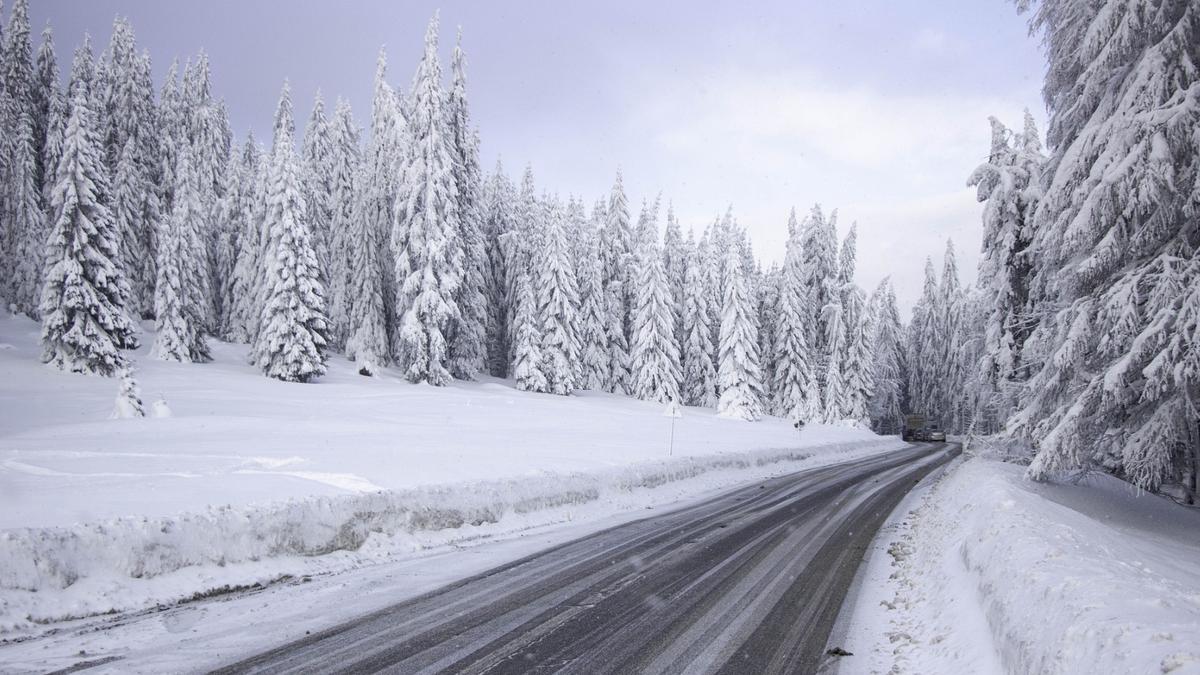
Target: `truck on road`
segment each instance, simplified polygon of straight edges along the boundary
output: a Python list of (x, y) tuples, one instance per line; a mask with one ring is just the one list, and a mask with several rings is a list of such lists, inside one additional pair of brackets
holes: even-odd
[(905, 416), (905, 424), (902, 434), (902, 439), (907, 442), (946, 442), (946, 433), (937, 422), (929, 420), (922, 414), (910, 414)]
[(905, 416), (905, 425), (902, 434), (902, 440), (907, 442), (923, 440), (919, 437), (925, 428), (926, 420), (925, 416), (921, 414), (910, 414)]

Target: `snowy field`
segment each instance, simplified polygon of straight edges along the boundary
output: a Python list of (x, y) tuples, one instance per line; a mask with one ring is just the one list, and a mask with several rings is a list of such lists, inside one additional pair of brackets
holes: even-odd
[(674, 429), (662, 406), (601, 393), (565, 397), (517, 392), (508, 382), (492, 379), (440, 388), (408, 384), (389, 371), (376, 378), (359, 377), (350, 363), (336, 356), (319, 384), (299, 385), (267, 379), (244, 363), (244, 346), (213, 342), (214, 362), (200, 365), (157, 362), (137, 352), (138, 377), (146, 404), (165, 397), (171, 417), (110, 420), (117, 380), (64, 374), (38, 363), (38, 325), (24, 318), (3, 316), (0, 327), (0, 630), (28, 630), (34, 622), (142, 608), (217, 589), (354, 567), (446, 543), (661, 504), (769, 475), (896, 448), (900, 444), (851, 427), (817, 427), (799, 433), (781, 419), (747, 423), (716, 418), (711, 409), (685, 409)]
[(954, 463), (941, 478), (911, 493), (882, 531), (860, 577), (862, 582), (843, 646), (855, 655), (841, 659), (839, 674), (878, 673), (1200, 673), (1200, 513), (1185, 510), (1156, 496), (1138, 492), (1110, 476), (1094, 475), (1075, 485), (1033, 483), (1022, 478), (1022, 467), (976, 457)]

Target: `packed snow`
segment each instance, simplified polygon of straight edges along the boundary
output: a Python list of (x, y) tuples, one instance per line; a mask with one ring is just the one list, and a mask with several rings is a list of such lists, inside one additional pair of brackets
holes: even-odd
[(842, 647), (854, 655), (840, 658), (838, 673), (1152, 673), (1200, 673), (1200, 513), (1183, 510), (1161, 497), (1136, 490), (1112, 477), (1094, 473), (1075, 484), (1038, 484), (1022, 478), (1023, 467), (973, 456), (909, 495), (882, 531), (860, 575), (861, 583)]
[(245, 346), (213, 342), (211, 364), (170, 363), (144, 358), (152, 338), (135, 354), (143, 396), (170, 401), (171, 415), (110, 419), (119, 381), (62, 373), (37, 362), (37, 324), (11, 315), (0, 321), (0, 415), (0, 529), (0, 630), (28, 629), (31, 622), (146, 607), (228, 587), (357, 566), (436, 543), (529, 527), (609, 514), (783, 472), (896, 448), (899, 443), (850, 426), (810, 427), (798, 432), (787, 421), (769, 418), (756, 425), (718, 418), (712, 409), (684, 407), (680, 418), (664, 416), (664, 405), (587, 392), (569, 398), (515, 391), (510, 382), (490, 378), (441, 388), (409, 384), (391, 370), (363, 378), (351, 362), (334, 357), (319, 384), (300, 385), (264, 378), (245, 362)]

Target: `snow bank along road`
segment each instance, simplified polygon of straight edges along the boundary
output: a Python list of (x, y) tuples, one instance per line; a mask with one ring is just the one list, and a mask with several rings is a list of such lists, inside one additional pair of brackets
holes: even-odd
[(538, 553), (223, 668), (224, 673), (344, 672), (581, 672), (732, 673), (813, 672), (823, 661), (828, 636), (862, 556), (883, 521), (911, 486), (959, 451), (956, 445), (922, 446), (773, 479), (724, 494), (708, 502), (620, 526)]

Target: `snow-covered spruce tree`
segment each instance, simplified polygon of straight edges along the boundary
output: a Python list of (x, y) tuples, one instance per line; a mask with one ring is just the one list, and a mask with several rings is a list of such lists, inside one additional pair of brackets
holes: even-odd
[(757, 421), (763, 413), (759, 393), (761, 389), (756, 328), (753, 315), (754, 305), (745, 281), (739, 253), (734, 247), (727, 251), (727, 275), (721, 326), (719, 352), (720, 364), (718, 374), (721, 390), (716, 413), (721, 417), (751, 421)]
[(435, 13), (426, 32), (424, 53), (414, 77), (409, 107), (408, 146), (402, 161), (400, 190), (397, 196), (392, 237), (397, 295), (396, 355), (408, 381), (444, 385), (450, 381), (448, 333), (462, 316), (456, 300), (463, 277), (462, 244), (458, 237), (459, 221), (457, 194), (444, 97), (441, 88), (441, 70), (437, 53), (438, 17)]
[(514, 309), (515, 313), (514, 320), (518, 327), (514, 347), (515, 354), (512, 368), (517, 388), (524, 391), (543, 392), (548, 391), (549, 383), (543, 370), (544, 362), (541, 352), (542, 339), (537, 312), (537, 302), (529, 271), (522, 269), (517, 271), (516, 283), (518, 291)]
[(462, 243), (463, 271), (456, 299), (460, 312), (459, 320), (454, 324), (450, 340), (449, 368), (452, 374), (459, 379), (470, 379), (484, 370), (486, 354), (486, 329), (488, 313), (486, 292), (490, 270), (483, 230), (482, 173), (480, 167), (478, 134), (471, 125), (466, 92), (465, 57), (462, 50), (460, 29), (451, 64), (453, 82), (446, 98), (449, 138), (457, 196), (458, 227), (457, 238)]
[(639, 399), (666, 403), (679, 400), (680, 358), (675, 336), (676, 316), (670, 287), (664, 271), (663, 255), (657, 244), (658, 235), (656, 219), (652, 214), (646, 214), (638, 231), (635, 262), (633, 321), (633, 337), (631, 357), (632, 394)]
[(545, 245), (536, 268), (539, 272), (538, 289), (538, 317), (541, 323), (541, 346), (542, 370), (547, 381), (546, 392), (568, 396), (577, 386), (577, 366), (580, 356), (578, 309), (579, 299), (574, 269), (570, 259), (570, 249), (565, 230), (565, 214), (558, 200), (547, 200), (543, 210), (545, 226)]
[(843, 368), (845, 376), (844, 382), (842, 411), (845, 418), (869, 423), (869, 402), (874, 394), (876, 383), (872, 350), (872, 338), (875, 328), (874, 307), (861, 298), (861, 289), (854, 288), (860, 307), (856, 312), (858, 319), (852, 326), (848, 326), (849, 336)]
[(385, 302), (381, 279), (376, 272), (386, 249), (372, 220), (361, 215), (363, 211), (372, 209), (370, 195), (361, 189), (372, 181), (364, 173), (370, 170), (365, 162), (360, 168), (360, 174), (356, 182), (360, 189), (354, 218), (350, 222), (349, 240), (347, 244), (349, 258), (348, 263), (346, 300), (348, 313), (345, 349), (346, 355), (357, 363), (359, 374), (372, 376), (379, 366), (387, 363), (388, 355)]
[(1017, 432), (1039, 440), (1039, 452), (1028, 473), (1038, 479), (1080, 465), (1098, 465), (1146, 488), (1181, 482), (1193, 502), (1200, 493), (1200, 441), (1195, 403), (1200, 379), (1196, 322), (1200, 266), (1196, 255), (1200, 202), (1200, 145), (1195, 140), (1200, 121), (1200, 9), (1195, 2), (1042, 0), (1019, 0), (1020, 9), (1037, 8), (1030, 25), (1043, 33), (1050, 66), (1043, 92), (1051, 110), (1047, 141), (1052, 150), (1044, 193), (1034, 217), (1035, 300), (1062, 309), (1045, 315), (1035, 340), (1047, 350), (1039, 371), (1029, 382), (1025, 403), (1011, 424)]
[(486, 338), (488, 371), (495, 377), (506, 377), (509, 373), (509, 356), (512, 351), (510, 336), (516, 332), (512, 330), (513, 313), (507, 289), (513, 285), (505, 254), (506, 235), (513, 230), (513, 212), (514, 188), (504, 171), (502, 164), (498, 161), (494, 171), (486, 183), (484, 194), (484, 234), (490, 274), (484, 278), (488, 279), (487, 304), (489, 312)]
[(34, 102), (33, 119), (34, 126), (33, 137), (37, 162), (35, 181), (42, 195), (41, 205), (45, 208), (47, 191), (45, 186), (53, 177), (54, 166), (46, 164), (47, 144), (51, 136), (53, 110), (63, 107), (63, 96), (59, 89), (59, 68), (51, 29), (48, 24), (42, 31), (42, 40), (35, 59), (35, 78), (32, 96)]
[(25, 195), (27, 179), (22, 176), (26, 171), (36, 170), (36, 157), (30, 144), (21, 142), (20, 135), (27, 132), (21, 130), (22, 126), (31, 123), (34, 112), (34, 78), (30, 40), (27, 0), (15, 1), (0, 52), (0, 173), (0, 296), (26, 308), (32, 303), (17, 297), (19, 259), (17, 253), (26, 234), (23, 228), (30, 222), (28, 214), (18, 214), (19, 210), (26, 209), (28, 205)]
[(46, 270), (39, 311), (42, 321), (43, 361), (63, 370), (108, 376), (115, 374), (126, 361), (118, 350), (136, 348), (135, 328), (124, 310), (130, 289), (117, 262), (118, 236), (110, 212), (97, 196), (105, 193), (105, 178), (100, 144), (86, 86), (79, 84), (73, 88), (70, 116), (67, 121), (51, 199), (52, 225), (46, 250)]
[(940, 420), (946, 429), (958, 433), (964, 431), (967, 425), (965, 405), (963, 394), (966, 381), (966, 365), (964, 361), (964, 345), (966, 341), (964, 319), (966, 297), (959, 283), (956, 258), (953, 242), (948, 240), (944, 260), (943, 270), (938, 292), (937, 310), (934, 316), (934, 358), (938, 394), (934, 401)]
[(113, 411), (109, 418), (116, 419), (124, 419), (144, 417), (145, 413), (140, 390), (135, 378), (132, 365), (128, 363), (120, 369), (120, 383), (118, 393), (115, 400)]
[(761, 399), (765, 410), (769, 410), (775, 397), (774, 387), (779, 358), (776, 341), (778, 335), (777, 326), (778, 307), (780, 292), (781, 273), (778, 266), (773, 264), (769, 270), (756, 269), (754, 274), (756, 309), (756, 321), (758, 325), (760, 365), (762, 384)]
[(845, 322), (843, 318), (844, 306), (835, 298), (823, 307), (821, 317), (826, 330), (825, 339), (826, 350), (823, 356), (824, 370), (822, 397), (822, 414), (826, 423), (833, 423), (846, 417), (842, 409), (844, 381), (842, 363), (846, 348), (846, 339)]
[(144, 226), (143, 202), (145, 193), (150, 186), (145, 180), (142, 168), (138, 162), (136, 137), (129, 137), (119, 151), (112, 176), (112, 197), (110, 206), (120, 237), (121, 263), (131, 286), (129, 312), (134, 317), (154, 315), (154, 281), (145, 279), (145, 275), (155, 267), (153, 262), (147, 263), (145, 258), (150, 257), (149, 238)]
[(716, 370), (714, 364), (714, 350), (710, 321), (709, 295), (705, 283), (705, 269), (700, 248), (689, 247), (691, 259), (686, 264), (683, 323), (684, 340), (681, 347), (682, 377), (681, 393), (683, 402), (688, 405), (703, 406), (715, 406), (717, 401), (716, 390)]
[(814, 314), (810, 306), (812, 297), (806, 284), (805, 259), (803, 248), (803, 232), (799, 226), (793, 209), (789, 217), (789, 235), (784, 262), (780, 275), (776, 323), (776, 345), (778, 357), (775, 375), (775, 412), (794, 421), (813, 422), (821, 420), (821, 407), (820, 392), (814, 370), (813, 354), (807, 341), (808, 331), (807, 323)]
[[(363, 156), (364, 170), (360, 175), (359, 196), (356, 200), (356, 218), (365, 219), (376, 231), (375, 239), (390, 252), (397, 189), (400, 182), (399, 169), (400, 154), (404, 143), (405, 123), (395, 93), (386, 81), (386, 53), (381, 49), (377, 60), (372, 107), (371, 130)], [(380, 366), (392, 362), (392, 333), (396, 315), (395, 308), (396, 292), (394, 258), (390, 253), (376, 256), (382, 292), (387, 340), (385, 349), (377, 354)]]
[(41, 208), (40, 189), (36, 181), (37, 165), (33, 137), (34, 128), (33, 119), (27, 111), (20, 111), (15, 121), (15, 136), (11, 139), (12, 151), (6, 178), (8, 182), (7, 203), (7, 218), (13, 233), (13, 252), (15, 256), (10, 296), (17, 311), (36, 319), (41, 290), (46, 237), (46, 218)]
[(580, 362), (580, 388), (597, 391), (603, 390), (608, 380), (609, 354), (607, 342), (607, 324), (606, 297), (604, 292), (599, 254), (599, 231), (591, 231), (586, 236), (586, 253), (579, 257), (581, 303), (579, 320), (581, 349)]
[(331, 198), (332, 206), (329, 243), (330, 253), (328, 291), (331, 327), (331, 346), (337, 349), (344, 349), (349, 332), (351, 275), (353, 255), (352, 243), (356, 227), (354, 211), (358, 190), (356, 181), (361, 163), (359, 129), (355, 123), (349, 103), (339, 98), (336, 104), (332, 127), (332, 183)]
[(225, 189), (225, 171), (231, 152), (231, 135), (224, 106), (212, 97), (209, 62), (206, 53), (201, 51), (194, 66), (185, 75), (183, 98), (186, 114), (186, 132), (192, 154), (204, 216), (197, 238), (206, 252), (200, 282), (205, 300), (205, 324), (210, 329), (214, 329), (217, 318), (224, 310), (219, 305), (219, 296), (214, 289), (220, 285), (213, 272), (219, 267), (217, 245), (223, 225), (219, 220), (219, 210)]
[[(515, 314), (515, 307), (519, 300), (519, 289), (517, 282), (522, 271), (531, 273), (530, 282), (534, 288), (535, 299), (537, 295), (536, 286), (539, 280), (539, 276), (533, 273), (535, 256), (541, 249), (544, 243), (542, 228), (541, 206), (536, 195), (532, 165), (527, 165), (523, 174), (520, 187), (512, 206), (512, 217), (511, 228), (500, 237), (500, 245), (504, 268), (508, 270), (505, 291), (505, 302)], [(509, 325), (508, 343), (513, 352), (509, 354), (509, 361), (515, 361), (516, 332), (520, 329), (514, 318)]]
[[(300, 163), (293, 146), (292, 121), (285, 119), (276, 127), (281, 136), (275, 139), (269, 167), (264, 228), (264, 300), (258, 335), (253, 352), (259, 366), (267, 376), (286, 381), (305, 382), (324, 374), (327, 321), (324, 312), (324, 290), (321, 283), (317, 258), (309, 235)], [(290, 88), (285, 82), (279, 107), (283, 116), (291, 116)]]
[(668, 205), (667, 222), (663, 245), (663, 270), (669, 286), (672, 305), (676, 320), (674, 335), (677, 345), (682, 345), (684, 340), (683, 320), (685, 299), (684, 292), (689, 254), (685, 247), (685, 243), (680, 225), (674, 212), (673, 205)]
[(155, 289), (156, 336), (152, 349), (152, 356), (165, 361), (198, 362), (210, 360), (210, 353), (204, 336), (205, 302), (198, 272), (204, 250), (196, 246), (196, 234), (202, 226), (205, 210), (201, 203), (199, 178), (194, 169), (190, 144), (185, 144), (178, 155), (174, 175), (175, 181), (173, 207), (159, 242), (158, 278)]
[(218, 297), (216, 304), (220, 311), (215, 318), (217, 336), (227, 340), (240, 340), (239, 331), (235, 329), (239, 273), (238, 269), (243, 246), (257, 245), (257, 238), (246, 237), (249, 213), (248, 203), (252, 196), (257, 160), (257, 150), (249, 140), (239, 152), (231, 156), (224, 174), (225, 189), (218, 211), (217, 239), (215, 247), (213, 278), (215, 285), (212, 290)]
[(931, 259), (926, 258), (923, 292), (913, 309), (912, 318), (908, 327), (905, 344), (908, 380), (907, 388), (908, 400), (907, 412), (926, 415), (936, 419), (940, 416), (939, 402), (941, 396), (937, 378), (938, 364), (937, 336), (938, 284), (936, 273)]
[(178, 74), (178, 59), (172, 61), (160, 90), (157, 120), (157, 127), (159, 135), (159, 169), (160, 205), (164, 212), (169, 213), (172, 205), (174, 178), (174, 167), (178, 149), (187, 136), (186, 118)]
[(590, 255), (597, 254), (592, 252), (591, 247), (595, 238), (595, 229), (592, 222), (588, 217), (583, 200), (574, 196), (570, 196), (567, 201), (566, 210), (566, 229), (571, 258), (577, 278), (581, 284), (584, 273), (584, 258)]
[(800, 226), (804, 256), (805, 286), (810, 297), (809, 303), (812, 313), (807, 322), (807, 342), (817, 357), (814, 364), (822, 394), (822, 415), (826, 417), (825, 401), (829, 400), (827, 390), (827, 378), (830, 372), (828, 362), (831, 352), (828, 339), (838, 331), (832, 331), (828, 323), (830, 316), (826, 308), (838, 299), (837, 290), (838, 257), (836, 227), (836, 211), (827, 218), (819, 205), (814, 205), (809, 215)]
[(984, 319), (984, 343), (977, 373), (988, 390), (988, 412), (995, 422), (1003, 422), (1012, 412), (1021, 382), (1029, 377), (1021, 355), (1034, 323), (1034, 314), (1029, 302), (1031, 263), (1029, 248), (1033, 234), (1033, 216), (1040, 198), (1040, 171), (1045, 161), (1033, 117), (1026, 110), (1024, 132), (1014, 135), (994, 117), (990, 118), (992, 137), (988, 160), (975, 169), (968, 180), (968, 185), (977, 187), (978, 200), (985, 203), (983, 215), (983, 249), (978, 272), (979, 289), (989, 306)]
[(868, 337), (872, 329), (865, 294), (855, 283), (857, 234), (856, 224), (852, 224), (842, 245), (839, 267), (839, 291), (841, 298), (843, 325), (845, 344), (842, 360), (842, 383), (839, 407), (842, 418), (862, 420), (867, 417), (867, 401), (871, 396), (873, 385)]
[(330, 272), (331, 231), (334, 205), (333, 200), (333, 168), (334, 154), (331, 124), (326, 114), (323, 96), (318, 89), (310, 117), (305, 127), (301, 153), (303, 165), (304, 196), (308, 211), (311, 237), (323, 280), (329, 288)]
[(242, 200), (238, 206), (242, 229), (238, 238), (237, 257), (234, 269), (227, 339), (240, 342), (253, 342), (261, 314), (260, 295), (260, 282), (262, 275), (262, 249), (263, 243), (261, 215), (262, 208), (261, 204), (265, 197), (266, 166), (270, 162), (262, 160), (264, 153), (251, 132), (247, 137), (242, 149), (242, 163), (245, 183), (242, 189)]
[(872, 314), (875, 318), (874, 329), (871, 338), (871, 353), (873, 360), (874, 389), (868, 405), (872, 429), (881, 434), (895, 434), (901, 431), (903, 360), (903, 326), (901, 322), (894, 292), (889, 279), (884, 278), (871, 297)]
[(631, 389), (630, 364), (630, 317), (632, 302), (632, 291), (630, 277), (633, 271), (634, 234), (630, 219), (627, 199), (624, 190), (621, 172), (618, 171), (606, 209), (606, 221), (601, 231), (601, 255), (608, 318), (609, 378), (605, 390), (616, 393), (629, 393)]

